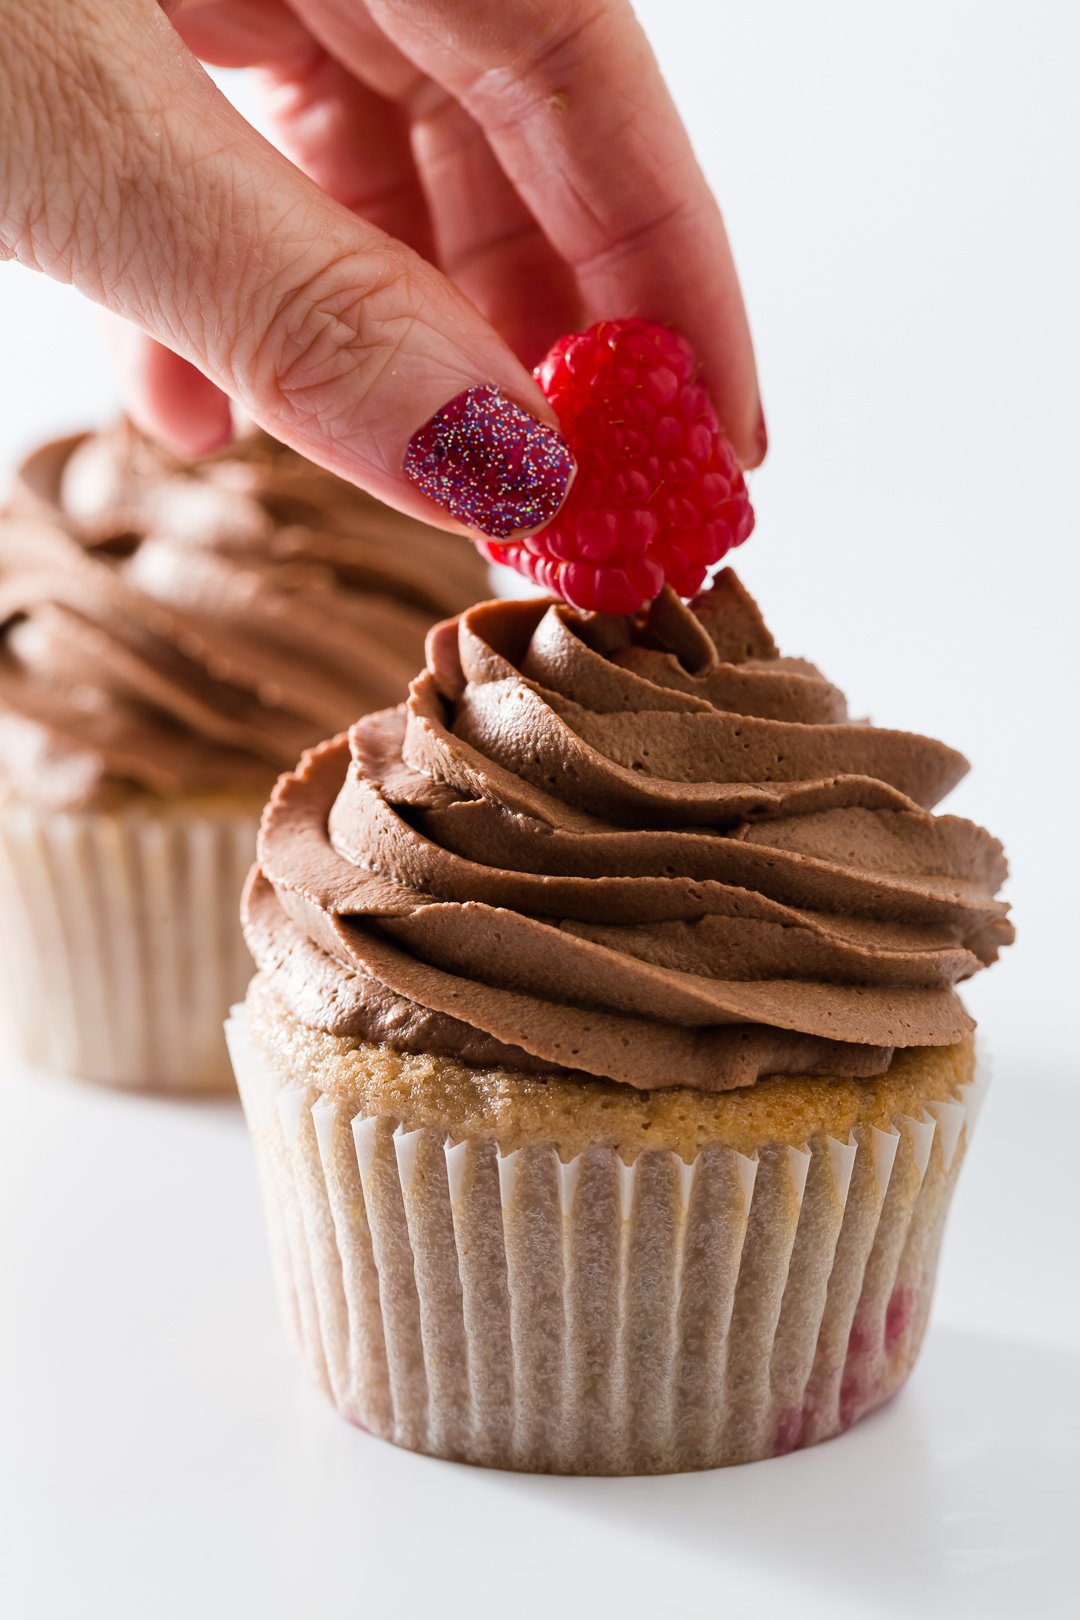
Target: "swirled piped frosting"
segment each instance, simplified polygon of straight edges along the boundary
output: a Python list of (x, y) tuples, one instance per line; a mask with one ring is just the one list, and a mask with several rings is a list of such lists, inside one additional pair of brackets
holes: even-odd
[(668, 591), (640, 622), (584, 616), (557, 602), (486, 602), (432, 632), (426, 665), (403, 706), (370, 716), (313, 752), (279, 782), (263, 818), (258, 860), (245, 897), (245, 933), (268, 986), (302, 1022), (325, 1031), (532, 1073), (567, 1071), (648, 1089), (680, 1085), (720, 1091), (776, 1073), (868, 1077), (885, 1072), (895, 1047), (955, 1044), (973, 1027), (953, 987), (993, 958), (1013, 934), (997, 890), (1007, 871), (1000, 843), (971, 822), (931, 811), (968, 768), (962, 756), (935, 740), (848, 720), (844, 696), (809, 663), (779, 655), (756, 607), (729, 570), (689, 608)]
[(224, 791), (263, 794), (306, 746), (347, 725), (357, 714), (395, 701), (421, 660), (426, 629), (484, 595), (486, 568), (468, 544), (389, 509), (254, 429), (220, 454), (192, 463), (176, 461), (122, 422), (105, 434), (74, 437), (45, 446), (24, 463), (0, 523), (0, 784), (10, 793), (50, 809), (98, 805), (135, 790), (164, 795)]

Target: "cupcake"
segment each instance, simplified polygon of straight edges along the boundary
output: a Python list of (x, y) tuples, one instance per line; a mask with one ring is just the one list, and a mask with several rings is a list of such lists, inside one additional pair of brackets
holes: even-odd
[(104, 1082), (181, 1090), (208, 1090), (232, 1083), (220, 1024), (250, 973), (234, 912), (254, 850), (259, 811), (276, 776), (300, 751), (365, 711), (393, 701), (420, 658), (428, 626), (483, 594), (484, 565), (462, 542), (391, 511), (256, 431), (199, 464), (174, 461), (123, 423), (110, 431), (47, 444), (23, 465), (0, 523), (0, 996), (0, 1014), (16, 1049), (29, 1060)]
[(228, 1036), (257, 1151), (285, 1320), (304, 1367), (349, 1420), (397, 1444), (444, 1458), (510, 1469), (642, 1475), (770, 1457), (835, 1435), (890, 1398), (911, 1371), (926, 1325), (943, 1225), (981, 1094), (970, 1019), (953, 987), (991, 961), (1013, 934), (997, 892), (1007, 872), (1000, 844), (972, 822), (933, 811), (968, 768), (962, 756), (936, 740), (849, 720), (843, 695), (809, 662), (780, 655), (755, 604), (729, 569), (687, 606), (669, 587), (636, 617), (583, 613), (557, 601), (487, 602), (436, 628), (406, 704), (361, 720), (280, 779), (264, 815), (243, 920), (258, 971)]

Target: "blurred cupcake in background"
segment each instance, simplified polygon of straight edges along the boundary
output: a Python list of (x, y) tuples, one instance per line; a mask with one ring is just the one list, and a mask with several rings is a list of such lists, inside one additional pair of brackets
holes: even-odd
[(226, 1009), (242, 992), (250, 969), (236, 919), (238, 897), (254, 852), (259, 811), (275, 778), (304, 748), (393, 700), (420, 663), (427, 627), (484, 595), (485, 567), (470, 545), (395, 512), (255, 430), (197, 464), (177, 461), (123, 422), (106, 432), (63, 439), (37, 450), (20, 469), (0, 524), (0, 1014), (16, 1050), (33, 1062), (113, 1084), (183, 1091), (211, 1090), (232, 1084), (221, 1029)]

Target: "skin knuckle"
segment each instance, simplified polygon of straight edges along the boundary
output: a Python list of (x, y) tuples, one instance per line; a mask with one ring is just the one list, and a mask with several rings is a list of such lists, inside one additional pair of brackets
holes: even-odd
[(351, 251), (313, 265), (298, 266), (274, 280), (257, 295), (248, 328), (247, 355), (237, 355), (238, 370), (250, 372), (254, 394), (261, 404), (296, 420), (318, 419), (322, 430), (333, 432), (336, 413), (362, 413), (371, 395), (385, 376), (411, 325), (414, 300), (407, 271)]
[(603, 37), (622, 8), (622, 0), (562, 0), (561, 4), (544, 7), (533, 28), (519, 30), (512, 44), (509, 39), (505, 61), (485, 67), (462, 94), (463, 103), (491, 134), (512, 128), (524, 119), (547, 113), (558, 115), (565, 109), (569, 88), (601, 54)]

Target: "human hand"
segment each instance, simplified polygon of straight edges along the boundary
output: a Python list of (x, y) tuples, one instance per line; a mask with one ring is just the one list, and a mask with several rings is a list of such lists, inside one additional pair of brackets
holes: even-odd
[[(407, 444), (441, 407), (469, 388), (498, 389), (484, 450), (497, 476), (508, 447), (524, 446), (542, 472), (546, 521), (564, 496), (571, 462), (551, 428), (552, 413), (528, 370), (555, 337), (601, 316), (641, 312), (682, 329), (698, 353), (722, 422), (745, 464), (758, 464), (766, 441), (746, 317), (722, 222), (639, 25), (622, 0), (258, 0), (0, 0), (0, 252), (73, 284), (162, 344), (127, 343), (131, 407), (139, 422), (186, 454), (207, 450), (229, 437), (228, 394), (277, 437), (395, 506), (431, 520), (495, 533), (481, 491), (437, 514), (402, 471)], [(197, 61), (258, 68), (269, 93), (275, 133), (293, 164), (256, 135), (202, 70)], [(520, 504), (511, 478), (498, 506), (505, 533), (537, 525), (536, 501)]]

